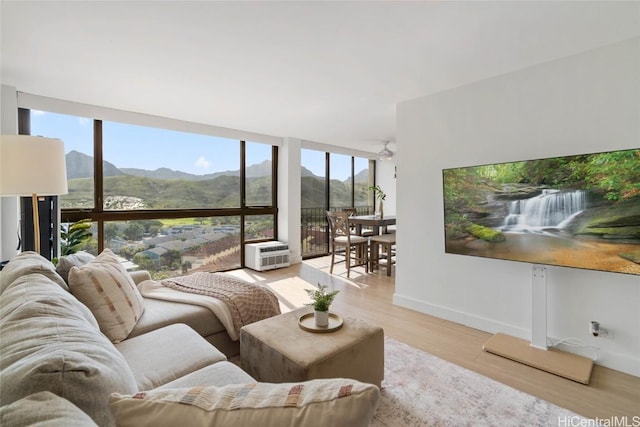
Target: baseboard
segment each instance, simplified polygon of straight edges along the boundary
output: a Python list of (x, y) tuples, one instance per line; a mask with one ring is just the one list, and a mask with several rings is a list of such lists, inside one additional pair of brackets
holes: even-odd
[[(590, 347), (584, 349), (580, 347), (575, 347), (561, 344), (555, 347), (561, 350), (591, 358), (595, 356), (598, 357), (594, 360), (594, 364), (602, 366), (622, 372), (633, 376), (640, 377), (640, 357), (636, 358), (630, 357), (629, 355), (611, 352), (607, 350), (597, 349), (597, 351)], [(555, 342), (560, 342), (560, 338), (550, 337)]]
[[(529, 330), (468, 313), (429, 303), (413, 298), (395, 293), (393, 297), (393, 304), (404, 307), (430, 315), (477, 329), (493, 334), (500, 332), (515, 337), (527, 340), (531, 339)], [(635, 376), (640, 377), (640, 357), (635, 358), (625, 354), (621, 354), (610, 352), (606, 350), (600, 350), (596, 364)], [(562, 349), (570, 353), (577, 354), (576, 350), (569, 347), (565, 347)]]
[(499, 322), (494, 320), (451, 309), (446, 307), (432, 304), (412, 298), (400, 295), (396, 293), (393, 297), (393, 303), (397, 305), (457, 323), (487, 332), (492, 333), (502, 332), (519, 338), (528, 339), (529, 333), (527, 329), (518, 328), (508, 324)]
[(302, 263), (303, 259), (301, 256), (295, 256), (291, 255), (290, 258), (290, 264), (292, 265)]

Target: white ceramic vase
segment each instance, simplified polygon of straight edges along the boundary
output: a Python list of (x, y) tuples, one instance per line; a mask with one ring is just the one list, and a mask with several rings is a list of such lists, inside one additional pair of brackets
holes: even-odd
[(314, 318), (316, 326), (323, 327), (324, 327), (328, 326), (329, 322), (328, 323), (329, 313), (328, 311), (319, 311), (315, 310), (314, 313)]

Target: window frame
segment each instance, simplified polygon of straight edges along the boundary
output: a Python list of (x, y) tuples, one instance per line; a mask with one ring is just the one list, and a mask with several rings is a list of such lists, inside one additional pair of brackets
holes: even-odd
[[(325, 176), (324, 185), (324, 205), (322, 208), (323, 211), (330, 210), (335, 210), (342, 207), (331, 206), (331, 154), (343, 154), (337, 152), (335, 153), (327, 151), (303, 147), (302, 150), (309, 150), (313, 151), (324, 152), (325, 162), (325, 168), (324, 172)], [(349, 208), (367, 209), (367, 214), (372, 214), (375, 210), (375, 193), (370, 189), (369, 194), (370, 205), (355, 207), (355, 159), (359, 156), (350, 155), (350, 191), (350, 196), (351, 202)], [(375, 187), (376, 184), (377, 170), (377, 160), (368, 157), (368, 163), (369, 173)], [(324, 253), (316, 252), (309, 254), (302, 253), (302, 259), (310, 259), (325, 256), (329, 254), (329, 244), (327, 239)], [(328, 231), (328, 223), (325, 216), (324, 220), (326, 229)], [(300, 213), (302, 216), (302, 211), (307, 208), (302, 207)]]
[[(271, 206), (246, 206), (246, 199), (246, 148), (247, 140), (238, 138), (240, 145), (240, 208), (210, 208), (123, 210), (104, 210), (104, 204), (103, 147), (102, 120), (93, 118), (94, 208), (67, 208), (61, 209), (61, 223), (75, 222), (84, 219), (89, 219), (96, 223), (97, 233), (98, 252), (102, 252), (104, 248), (104, 228), (105, 222), (116, 221), (177, 219), (199, 217), (217, 217), (240, 216), (240, 246), (241, 266), (245, 267), (245, 243), (278, 240), (278, 208), (277, 204), (278, 196), (278, 145), (271, 145), (272, 177), (272, 201)], [(245, 216), (272, 215), (274, 223), (274, 239), (253, 239), (245, 240)], [(19, 120), (19, 129), (21, 134), (30, 134), (31, 108), (19, 108), (18, 116)], [(51, 110), (45, 110), (54, 113), (59, 112)]]

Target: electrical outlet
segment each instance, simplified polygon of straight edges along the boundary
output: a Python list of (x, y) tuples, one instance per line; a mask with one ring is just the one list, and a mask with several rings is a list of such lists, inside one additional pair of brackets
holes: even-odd
[(600, 333), (600, 326), (599, 322), (595, 321), (591, 321), (590, 324), (589, 329), (593, 336), (598, 337)]
[(600, 323), (596, 321), (590, 321), (589, 329), (591, 334), (595, 337), (605, 337), (610, 339), (614, 339), (614, 335), (613, 330), (600, 326)]

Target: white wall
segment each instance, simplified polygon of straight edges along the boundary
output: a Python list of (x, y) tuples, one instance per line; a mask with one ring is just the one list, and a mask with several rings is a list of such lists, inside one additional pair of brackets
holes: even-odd
[(278, 169), (278, 236), (280, 241), (287, 242), (290, 250), (290, 260), (292, 264), (298, 263), (302, 262), (301, 228), (301, 216), (300, 218), (301, 207), (301, 140), (293, 138), (285, 138), (278, 154), (279, 163)]
[(396, 167), (395, 160), (391, 160), (377, 161), (376, 166), (376, 183), (382, 188), (386, 195), (384, 203), (384, 215), (396, 215), (396, 204), (397, 198), (395, 170)]
[[(397, 139), (401, 148), (398, 153), (397, 208), (400, 225), (398, 232), (398, 256), (402, 258), (402, 266), (397, 269), (395, 303), (490, 332), (500, 331), (524, 338), (530, 338), (530, 264), (448, 254), (444, 253), (442, 186), (442, 168), (539, 158), (640, 147), (640, 37), (630, 40), (400, 104), (398, 108)], [(548, 336), (558, 338), (575, 337), (600, 348), (599, 364), (640, 376), (640, 277), (636, 276), (547, 266), (548, 286)], [(591, 319), (614, 331), (614, 339), (592, 337), (587, 328)]]

